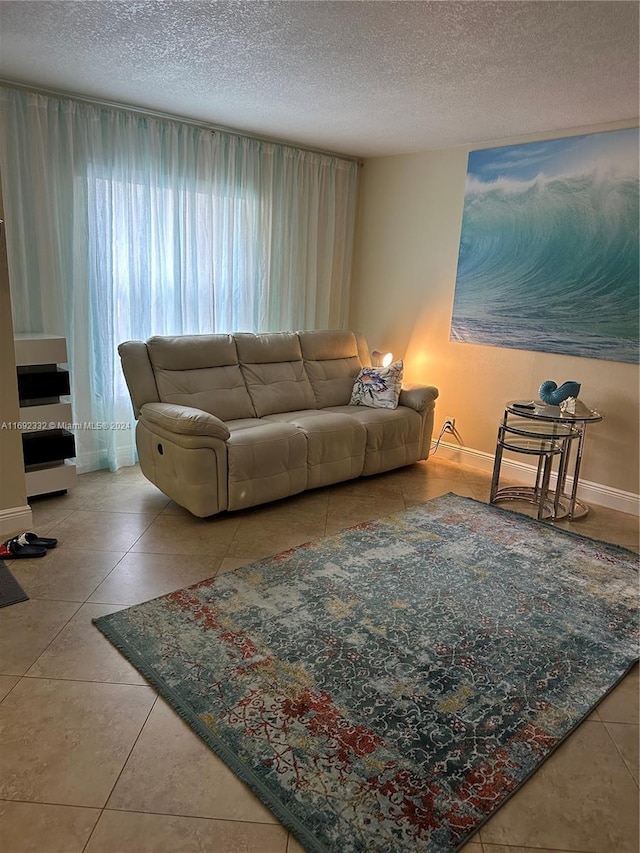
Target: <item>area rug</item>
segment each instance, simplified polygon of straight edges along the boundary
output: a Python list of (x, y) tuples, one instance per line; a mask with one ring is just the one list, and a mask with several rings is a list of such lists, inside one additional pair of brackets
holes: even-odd
[(638, 656), (637, 596), (638, 556), (629, 551), (569, 533), (505, 510), (449, 494), (392, 516), (366, 523), (140, 605), (95, 619), (95, 624), (311, 853), (443, 853), (456, 850), (529, 776), (625, 674)]

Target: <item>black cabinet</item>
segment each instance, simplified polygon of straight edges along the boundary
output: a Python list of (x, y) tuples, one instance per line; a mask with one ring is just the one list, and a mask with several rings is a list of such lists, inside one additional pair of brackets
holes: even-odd
[(69, 458), (75, 457), (75, 439), (72, 433), (64, 429), (48, 429), (22, 433), (22, 439), (25, 468), (36, 465), (40, 465), (57, 462)]
[(62, 337), (36, 333), (15, 335), (14, 339), (20, 411), (20, 421), (26, 478), (27, 492), (29, 497), (56, 492), (64, 492), (76, 485), (76, 469), (71, 460), (76, 456), (75, 437), (71, 430), (72, 410), (71, 403), (60, 398), (70, 395), (70, 377), (67, 369), (60, 366), (67, 362), (66, 340)]
[(35, 405), (41, 405), (44, 400), (53, 399), (57, 401), (60, 396), (70, 395), (70, 380), (68, 371), (53, 364), (51, 365), (37, 365), (17, 367), (18, 392), (21, 405), (28, 405), (30, 401), (35, 401)]

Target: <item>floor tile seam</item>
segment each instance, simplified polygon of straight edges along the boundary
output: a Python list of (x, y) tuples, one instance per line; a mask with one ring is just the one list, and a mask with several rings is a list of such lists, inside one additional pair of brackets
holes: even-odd
[(458, 473), (469, 482), (473, 481), (478, 482), (486, 482), (487, 486), (491, 484), (492, 478), (492, 472), (486, 472), (479, 469), (474, 469), (466, 468), (461, 466), (458, 470)]
[(132, 488), (140, 490), (146, 490), (149, 496), (163, 496), (167, 501), (171, 500), (161, 489), (149, 480), (141, 480), (135, 477), (128, 478), (119, 480), (111, 480), (103, 485), (100, 489), (87, 497), (100, 497), (105, 495), (105, 492), (112, 491), (122, 488)]
[[(638, 728), (640, 725), (640, 721), (636, 722), (636, 721), (613, 719), (606, 719), (599, 714), (601, 722), (605, 724), (620, 725), (626, 725)], [(629, 673), (624, 677), (624, 678), (628, 677)]]
[(50, 806), (56, 808), (65, 808), (77, 810), (83, 810), (89, 812), (96, 812), (95, 819), (92, 829), (92, 834), (103, 811), (103, 808), (96, 806), (89, 806), (85, 804), (80, 805), (44, 800), (29, 800), (21, 798), (12, 799), (5, 797), (0, 797), (0, 803), (17, 803), (29, 806)]
[[(102, 684), (112, 686), (116, 685), (121, 686), (150, 688), (150, 684), (146, 681), (142, 682), (135, 682), (117, 681), (101, 679), (75, 678), (58, 676), (53, 676), (30, 674), (26, 673), (19, 677), (23, 679), (48, 681), (49, 682), (65, 682), (85, 684)], [(35, 663), (30, 666), (35, 666)]]
[(104, 606), (115, 607), (120, 609), (124, 609), (142, 604), (156, 597), (162, 597), (160, 596), (152, 596), (141, 600), (125, 602), (119, 601), (89, 600), (84, 603), (99, 606)]
[[(640, 788), (640, 782), (635, 778), (627, 760), (616, 742), (616, 741), (609, 729), (607, 723), (603, 721), (603, 724), (608, 735), (616, 751), (626, 770), (630, 776), (635, 786)], [(638, 724), (630, 723), (613, 723), (613, 725), (627, 725), (638, 728)]]
[[(54, 520), (50, 521), (44, 520), (40, 525), (38, 522), (38, 508), (31, 507), (33, 523), (39, 526), (47, 525), (49, 527), (59, 524), (67, 520), (76, 512), (84, 510), (86, 511), (87, 501), (78, 499), (78, 503), (74, 500), (73, 505), (68, 505), (64, 507), (51, 507), (55, 514)], [(86, 500), (92, 499), (95, 496), (89, 495)]]
[[(82, 606), (82, 603), (73, 601), (69, 602), (62, 602), (60, 603), (76, 604), (78, 605), (70, 616), (59, 629), (37, 656), (29, 665), (24, 672), (20, 673), (21, 678), (26, 676), (28, 672), (37, 662), (66, 628)], [(40, 599), (40, 601), (49, 601), (46, 599)]]
[[(56, 552), (79, 551), (77, 550), (87, 551), (93, 553), (123, 553), (123, 555), (127, 553), (129, 549), (126, 550), (122, 548), (117, 549), (109, 548), (99, 548), (91, 547), (88, 545), (83, 545), (82, 548), (76, 548), (68, 547), (63, 543), (59, 543), (56, 548)], [(46, 560), (46, 556), (40, 559)], [(133, 547), (134, 543), (129, 547)]]
[(104, 812), (104, 808), (98, 808), (97, 811), (99, 812), (89, 834), (85, 843), (82, 848), (82, 853), (84, 853), (88, 848), (92, 838), (101, 819)]
[(244, 819), (227, 817), (208, 816), (188, 813), (160, 811), (142, 808), (114, 807), (107, 804), (100, 810), (103, 812), (150, 815), (165, 817), (175, 817), (199, 820), (204, 820), (227, 823), (255, 826), (272, 827), (278, 827), (286, 830), (278, 820), (271, 821)]
[(4, 796), (0, 798), (0, 803), (18, 803), (26, 805), (40, 805), (51, 806), (60, 808), (79, 809), (101, 813), (104, 809), (98, 806), (78, 805), (48, 800), (32, 800), (21, 798), (17, 798), (13, 799)]
[[(29, 600), (35, 602), (57, 603), (78, 604), (80, 607), (89, 601), (88, 599), (74, 598), (56, 598), (42, 597), (31, 594), (29, 594)], [(25, 581), (22, 581), (22, 585), (26, 587), (29, 584)], [(90, 595), (93, 594), (94, 589)]]
[(143, 509), (137, 510), (129, 510), (120, 508), (118, 509), (110, 509), (101, 507), (97, 507), (90, 511), (97, 513), (112, 514), (123, 514), (136, 516), (137, 515), (144, 515), (153, 516), (153, 521), (157, 520), (157, 516), (162, 515), (162, 510), (159, 511)]
[(464, 846), (460, 848), (460, 853), (464, 853), (468, 845), (471, 844), (477, 845), (480, 849), (480, 853), (485, 853), (485, 849), (480, 839), (479, 831), (476, 831), (473, 837), (467, 840)]
[[(284, 516), (264, 519), (246, 518), (238, 520), (238, 525), (234, 533), (233, 541), (240, 530), (243, 522), (247, 521), (256, 526), (266, 528), (270, 528), (285, 524), (291, 527), (302, 528), (318, 528), (322, 525), (322, 521), (317, 518), (309, 518), (297, 519), (295, 511)], [(325, 513), (325, 520), (328, 513)]]
[[(62, 551), (66, 553), (70, 552), (81, 553), (85, 553), (89, 550), (91, 554), (96, 550), (105, 550), (103, 549), (89, 549), (84, 546), (77, 547), (69, 546), (65, 542), (60, 542), (49, 552), (52, 554), (56, 554)], [(29, 558), (29, 565), (36, 565), (45, 564), (47, 559), (47, 554), (43, 557), (39, 558)], [(14, 558), (10, 560), (5, 558), (4, 561), (7, 565), (9, 562), (21, 565), (24, 558)], [(123, 549), (112, 549), (107, 552), (109, 553), (114, 554), (124, 554)]]
[[(222, 557), (226, 557), (237, 556), (228, 553), (233, 546), (239, 544), (241, 540), (236, 538), (238, 531), (235, 532), (231, 541), (226, 543), (227, 546)], [(287, 536), (291, 531), (295, 531), (299, 529), (305, 530), (305, 536), (308, 533), (306, 524), (299, 525), (294, 523), (295, 524), (288, 524), (286, 528)], [(301, 544), (303, 545), (316, 539), (322, 538), (325, 534), (325, 533), (318, 530), (314, 533), (309, 533), (309, 538), (304, 540)], [(323, 528), (326, 533), (327, 522), (325, 521)], [(202, 556), (200, 555), (192, 554), (191, 556)], [(295, 545), (291, 547), (299, 547)]]
[[(236, 525), (233, 532), (233, 535), (229, 541), (230, 542), (221, 542), (220, 544), (225, 546), (224, 552), (219, 558), (226, 557), (232, 542), (234, 542), (239, 529), (242, 522), (241, 518), (234, 519)], [(185, 554), (184, 557), (201, 557), (207, 555), (199, 554)], [(146, 551), (141, 551), (136, 553), (141, 553), (146, 554)], [(177, 554), (174, 556), (182, 556), (181, 554)], [(186, 519), (187, 522), (191, 519)], [(217, 555), (216, 559), (218, 559)]]
[[(155, 696), (132, 744), (125, 757), (114, 781), (109, 791), (106, 796), (102, 807), (103, 811), (107, 809), (108, 804), (123, 773), (128, 763), (150, 717), (153, 710), (159, 701), (159, 694), (154, 689)], [(152, 690), (149, 685), (144, 685)]]
[[(322, 527), (322, 536), (324, 537), (328, 534), (326, 533), (328, 524), (329, 516), (329, 496), (328, 496), (325, 504), (324, 515), (324, 521)], [(288, 841), (287, 844), (288, 846)]]
[[(524, 849), (529, 851), (534, 851), (539, 850), (544, 851), (553, 850), (553, 853), (603, 853), (595, 848), (590, 850), (560, 847), (546, 845), (543, 847), (533, 846), (530, 844), (512, 844), (509, 842), (501, 842), (495, 843), (486, 841), (481, 844), (483, 844), (483, 853), (495, 853), (496, 848), (503, 848), (507, 850), (515, 850), (520, 851)], [(463, 853), (464, 847), (460, 852)]]
[[(113, 606), (120, 606), (120, 602), (91, 602), (90, 598), (121, 562), (127, 554), (124, 554), (116, 564), (105, 576), (89, 593), (87, 597), (83, 599), (79, 598), (64, 598), (42, 597), (35, 595), (29, 594), (29, 600), (36, 602), (51, 602), (75, 604), (80, 604), (71, 618), (75, 617), (83, 605), (88, 604), (103, 604)], [(26, 580), (23, 585), (28, 586)], [(83, 571), (80, 567), (78, 570)]]
[(143, 512), (128, 512), (125, 510), (120, 509), (116, 510), (98, 509), (92, 509), (85, 506), (81, 509), (76, 510), (76, 512), (94, 515), (117, 515), (115, 514), (130, 516), (146, 516), (149, 520), (147, 527), (154, 522), (161, 513), (161, 511), (151, 510)]
[(183, 550), (173, 552), (165, 551), (154, 551), (140, 550), (132, 551), (126, 551), (126, 556), (171, 557), (178, 559), (191, 557), (195, 558), (210, 557), (214, 559), (221, 559), (225, 556), (229, 556), (226, 551), (222, 554), (217, 554), (213, 555), (209, 553), (201, 551), (191, 553)]
[[(28, 593), (30, 601), (67, 603), (78, 603), (83, 604), (88, 603), (91, 597), (111, 573), (120, 563), (126, 554), (124, 554), (117, 562), (97, 584), (95, 587), (92, 587), (86, 598), (75, 597), (73, 598), (68, 598), (48, 596), (44, 596), (30, 593), (28, 589), (24, 590)], [(17, 578), (25, 588), (29, 586), (29, 580)], [(75, 567), (73, 572), (82, 572), (86, 570), (81, 567)], [(19, 572), (19, 567), (16, 567), (16, 572)]]
[(75, 508), (70, 510), (64, 515), (58, 519), (49, 523), (44, 523), (40, 524), (36, 519), (33, 519), (33, 510), (32, 513), (32, 528), (34, 527), (41, 535), (49, 533), (56, 525), (61, 523), (68, 519), (76, 510)]
[[(121, 557), (109, 571), (91, 591), (83, 603), (84, 604), (106, 604), (112, 606), (120, 606), (120, 603), (100, 602), (90, 601), (91, 598), (96, 592), (107, 580), (123, 561), (130, 552), (128, 550), (123, 552)], [(110, 552), (113, 553), (122, 553), (120, 552)]]
[[(218, 558), (219, 564), (216, 569), (215, 574), (211, 577), (216, 578), (221, 576), (222, 563), (227, 557), (226, 551), (225, 553), (222, 557)], [(222, 574), (226, 574), (226, 572), (222, 572)]]
[[(16, 681), (0, 700), (0, 708), (4, 702), (10, 695), (17, 686), (24, 676), (25, 675), (18, 676), (12, 675), (4, 677), (12, 677), (16, 678)], [(0, 675), (4, 675), (4, 673), (0, 673)]]

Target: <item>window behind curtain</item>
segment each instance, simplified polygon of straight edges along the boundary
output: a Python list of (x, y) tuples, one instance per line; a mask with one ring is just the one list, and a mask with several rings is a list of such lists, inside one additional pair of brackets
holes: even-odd
[(254, 330), (258, 320), (257, 297), (262, 287), (259, 251), (257, 247), (258, 203), (256, 196), (235, 197), (210, 191), (177, 189), (166, 186), (146, 186), (138, 182), (112, 181), (96, 176), (90, 168), (87, 187), (88, 227), (93, 236), (90, 252), (92, 271), (90, 282), (96, 322), (100, 323), (107, 306), (111, 303), (113, 332), (118, 340), (145, 339), (153, 335), (204, 334), (217, 330)]
[[(119, 342), (153, 335), (346, 327), (358, 164), (342, 159), (134, 113), (0, 86), (0, 151), (14, 326), (16, 332), (45, 332), (67, 336), (75, 420), (112, 423), (133, 419), (117, 353)], [(78, 431), (76, 438), (79, 470), (130, 464), (136, 459), (132, 431)]]

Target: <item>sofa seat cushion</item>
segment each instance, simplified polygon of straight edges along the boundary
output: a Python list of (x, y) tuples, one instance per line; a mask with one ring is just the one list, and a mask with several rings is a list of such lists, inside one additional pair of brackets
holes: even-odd
[(305, 418), (316, 417), (320, 414), (319, 410), (315, 408), (310, 409), (294, 410), (291, 411), (268, 415), (262, 418), (260, 422), (284, 422), (288, 423), (294, 420), (298, 421)]
[(307, 442), (303, 433), (292, 424), (263, 422), (258, 425), (233, 430), (227, 442), (228, 466), (228, 510), (236, 510), (282, 498), (303, 491), (307, 486)]
[(339, 406), (323, 410), (327, 412), (342, 413), (356, 420), (365, 427), (367, 435), (364, 466), (362, 473), (366, 475), (378, 473), (415, 462), (420, 458), (420, 445), (422, 422), (421, 416), (414, 410), (404, 406), (398, 406), (395, 410), (371, 408), (358, 406)]
[(359, 421), (348, 414), (311, 410), (304, 410), (299, 412), (267, 417), (263, 420), (277, 419), (281, 422), (286, 421), (299, 429), (306, 439), (307, 445), (307, 488), (314, 488), (361, 476), (365, 459), (366, 429)]
[(265, 422), (261, 419), (257, 418), (241, 418), (239, 419), (234, 419), (225, 421), (225, 424), (231, 433), (241, 429), (245, 429), (259, 426)]

